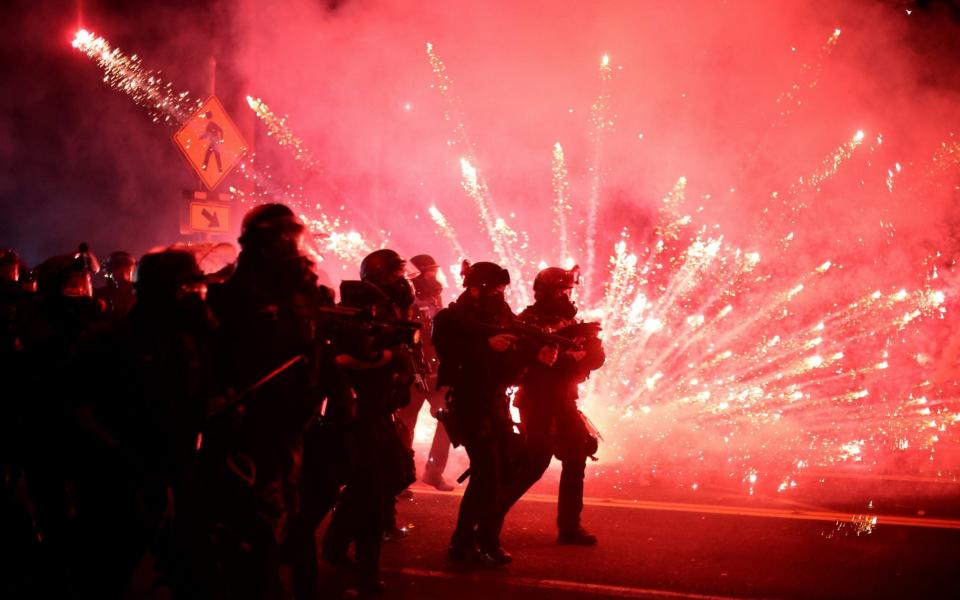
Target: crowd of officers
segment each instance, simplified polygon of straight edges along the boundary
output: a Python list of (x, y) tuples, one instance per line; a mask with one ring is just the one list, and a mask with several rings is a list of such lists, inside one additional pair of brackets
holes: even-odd
[[(362, 261), (359, 281), (343, 281), (338, 294), (318, 283), (313, 263), (299, 251), (303, 225), (286, 205), (268, 204), (253, 208), (244, 218), (237, 262), (220, 273), (204, 275), (191, 251), (173, 248), (147, 254), (139, 260), (117, 251), (106, 260), (107, 286), (93, 291), (90, 276), (101, 267), (88, 248), (49, 259), (27, 274), (14, 251), (0, 251), (0, 338), (4, 387), (0, 439), (3, 479), (0, 491), (0, 550), (5, 557), (0, 590), (2, 597), (123, 598), (146, 556), (174, 598), (316, 598), (320, 592), (319, 559), (337, 567), (361, 594), (383, 592), (379, 571), (381, 544), (407, 534), (396, 523), (396, 500), (416, 478), (411, 434), (424, 401), (439, 422), (421, 481), (444, 491), (455, 489), (443, 476), (451, 443), (464, 446), (471, 464), (447, 558), (487, 567), (510, 563), (499, 537), (509, 507), (543, 475), (553, 455), (562, 461), (557, 523), (560, 543), (591, 545), (597, 540), (580, 525), (586, 460), (597, 451), (597, 436), (577, 408), (577, 386), (605, 361), (597, 324), (579, 322), (571, 296), (578, 272), (552, 267), (539, 272), (534, 287), (536, 302), (516, 316), (503, 298), (510, 274), (490, 261), (464, 265), (462, 295), (444, 308), (437, 264), (428, 254), (406, 261), (391, 249), (376, 250)], [(318, 527), (332, 513), (318, 548)], [(510, 401), (520, 410), (520, 424), (511, 417)]]

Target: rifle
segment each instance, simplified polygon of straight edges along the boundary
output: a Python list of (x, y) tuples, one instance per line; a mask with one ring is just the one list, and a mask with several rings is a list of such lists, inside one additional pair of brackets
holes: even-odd
[(491, 337), (502, 334), (510, 334), (522, 339), (528, 339), (545, 346), (554, 345), (564, 349), (572, 349), (578, 347), (572, 338), (566, 337), (548, 332), (536, 326), (523, 322), (518, 319), (514, 319), (505, 325), (501, 325), (471, 321), (460, 321), (461, 325), (468, 329), (487, 337)]
[(373, 338), (376, 347), (383, 348), (402, 344), (415, 345), (419, 340), (419, 333), (422, 328), (422, 324), (416, 321), (397, 319), (387, 319), (375, 317), (368, 311), (363, 309), (340, 306), (320, 307), (316, 309), (318, 316), (324, 318), (324, 323), (334, 330), (340, 330), (345, 334), (364, 335)]

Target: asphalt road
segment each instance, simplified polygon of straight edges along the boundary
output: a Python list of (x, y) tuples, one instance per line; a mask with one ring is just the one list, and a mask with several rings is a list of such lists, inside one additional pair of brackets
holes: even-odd
[[(498, 570), (454, 565), (445, 560), (446, 545), (454, 523), (460, 490), (446, 494), (416, 484), (414, 498), (399, 505), (401, 521), (411, 527), (408, 539), (385, 545), (383, 560), (387, 598), (503, 599), (585, 598), (960, 598), (960, 517), (960, 487), (931, 480), (833, 474), (817, 478), (819, 485), (808, 496), (754, 498), (737, 491), (702, 489), (697, 494), (671, 492), (671, 486), (649, 486), (631, 499), (588, 499), (583, 523), (601, 539), (595, 548), (559, 546), (555, 543), (553, 481), (544, 481), (509, 514), (502, 543), (514, 556), (514, 564)], [(346, 576), (327, 569), (333, 597), (342, 592)], [(876, 496), (880, 500), (868, 510), (860, 510), (863, 498)], [(824, 493), (824, 485), (838, 493)]]

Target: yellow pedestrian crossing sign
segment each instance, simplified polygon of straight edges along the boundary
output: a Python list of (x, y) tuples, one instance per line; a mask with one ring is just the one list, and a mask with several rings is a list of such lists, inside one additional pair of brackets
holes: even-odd
[(208, 189), (214, 190), (246, 152), (247, 146), (239, 130), (227, 114), (221, 103), (215, 96), (210, 96), (173, 136), (175, 142)]

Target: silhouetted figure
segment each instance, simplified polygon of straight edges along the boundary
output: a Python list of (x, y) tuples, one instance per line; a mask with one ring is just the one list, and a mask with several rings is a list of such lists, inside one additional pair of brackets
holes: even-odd
[[(444, 392), (436, 389), (436, 352), (429, 338), (435, 316), (443, 307), (442, 293), (444, 287), (437, 277), (440, 267), (430, 255), (416, 255), (409, 260), (420, 273), (411, 280), (415, 290), (414, 317), (422, 323), (425, 334), (422, 343), (423, 359), (428, 371), (424, 390), (414, 389), (410, 405), (401, 411), (401, 416), (413, 436), (418, 416), (425, 401), (429, 403), (431, 415), (436, 416), (438, 410), (446, 407)], [(443, 474), (448, 459), (451, 443), (443, 425), (438, 421), (422, 477), (423, 482), (441, 491), (451, 491), (455, 488), (443, 478)]]
[[(211, 494), (223, 493), (225, 504), (217, 518), (224, 550), (223, 579), (227, 597), (273, 598), (285, 596), (279, 575), (279, 545), (289, 510), (295, 501), (297, 465), (304, 431), (319, 407), (318, 376), (320, 350), (313, 309), (327, 296), (318, 289), (311, 262), (298, 251), (304, 227), (288, 207), (278, 204), (256, 206), (244, 217), (236, 271), (224, 284), (211, 287), (209, 300), (220, 325), (216, 348), (223, 383), (238, 394), (244, 394), (245, 402), (234, 412), (237, 423), (224, 440), (222, 483)], [(257, 383), (283, 366), (282, 371), (261, 385)]]
[(598, 335), (599, 327), (576, 320), (577, 307), (571, 300), (572, 289), (579, 281), (579, 269), (566, 270), (552, 267), (540, 271), (534, 281), (535, 302), (519, 315), (520, 320), (549, 332), (576, 336), (576, 347), (559, 352), (557, 360), (551, 365), (540, 363), (533, 364), (525, 375), (514, 402), (519, 410), (527, 444), (528, 467), (506, 489), (501, 507), (502, 515), (534, 484), (541, 478), (554, 455), (561, 461), (562, 467), (558, 499), (558, 542), (563, 544), (594, 545), (597, 539), (581, 526), (580, 517), (583, 506), (583, 487), (586, 459), (597, 451), (597, 440), (588, 428), (577, 405), (578, 385), (587, 379), (590, 373), (604, 365), (605, 355)]
[(28, 299), (28, 294), (20, 287), (21, 264), (18, 254), (13, 249), (0, 249), (0, 555), (8, 558), (0, 564), (0, 597), (25, 597), (33, 584), (31, 570), (37, 548), (32, 519), (28, 509), (17, 495), (16, 490), (22, 476), (23, 444), (22, 402), (26, 402), (22, 383), (23, 355), (18, 328), (18, 313)]
[(23, 354), (21, 379), (24, 393), (14, 402), (21, 422), (23, 469), (28, 495), (34, 511), (43, 577), (40, 582), (44, 593), (62, 596), (71, 594), (71, 584), (76, 581), (74, 518), (76, 498), (72, 492), (80, 463), (76, 448), (80, 435), (74, 413), (75, 401), (80, 391), (93, 384), (95, 372), (74, 376), (71, 367), (71, 360), (81, 336), (103, 319), (100, 305), (92, 299), (91, 275), (95, 261), (83, 245), (80, 251), (47, 259), (38, 266), (38, 291), (17, 314), (17, 330)]
[(26, 295), (20, 281), (20, 257), (13, 249), (0, 249), (0, 357), (7, 358), (16, 351), (19, 343), (16, 328), (17, 321), (16, 316), (18, 306), (24, 301)]
[(116, 251), (109, 256), (105, 266), (106, 276), (106, 284), (94, 290), (94, 298), (103, 302), (107, 315), (116, 318), (125, 316), (133, 306), (136, 301), (136, 295), (134, 289), (134, 276), (137, 264), (133, 256), (126, 252)]
[(510, 464), (515, 450), (516, 436), (509, 412), (507, 388), (516, 384), (527, 365), (536, 358), (548, 362), (557, 355), (544, 348), (539, 353), (518, 346), (518, 337), (508, 333), (496, 333), (495, 328), (508, 326), (515, 318), (504, 298), (504, 291), (510, 280), (508, 272), (492, 262), (479, 262), (469, 267), (464, 278), (465, 290), (451, 306), (439, 312), (434, 322), (433, 339), (440, 362), (439, 385), (449, 387), (449, 415), (445, 424), (455, 426), (456, 434), (451, 433), (451, 438), (462, 440), (470, 460), (470, 478), (460, 506), (456, 527), (450, 542), (448, 557), (452, 560), (476, 559), (493, 567), (510, 563), (512, 559), (501, 547), (499, 536), (499, 500), (504, 482), (513, 468)]
[[(80, 389), (72, 412), (82, 432), (75, 450), (81, 458), (76, 472), (75, 493), (76, 533), (85, 548), (75, 554), (77, 597), (122, 597), (140, 560), (151, 545), (161, 570), (168, 572), (173, 587), (179, 591), (185, 586), (187, 564), (203, 537), (186, 528), (195, 508), (184, 499), (184, 472), (193, 461), (196, 439), (208, 411), (221, 391), (214, 380), (209, 341), (215, 323), (205, 303), (206, 284), (192, 253), (168, 250), (143, 256), (137, 288), (138, 301), (125, 319), (119, 319), (89, 336), (80, 347), (73, 365), (75, 376), (104, 369), (105, 376), (97, 384)], [(180, 529), (175, 532), (172, 522), (162, 523), (177, 513)], [(188, 583), (199, 588), (198, 577)]]
[[(335, 565), (348, 565), (347, 551), (351, 542), (355, 542), (358, 588), (362, 592), (378, 592), (384, 588), (379, 576), (380, 548), (384, 533), (398, 535), (394, 514), (395, 496), (414, 480), (413, 456), (402, 423), (395, 413), (410, 402), (410, 388), (415, 376), (408, 340), (381, 340), (372, 335), (358, 337), (337, 359), (356, 394), (356, 413), (350, 427), (354, 449), (349, 477), (322, 543), (324, 558)], [(341, 284), (341, 305), (369, 313), (381, 319), (407, 319), (414, 299), (413, 289), (404, 276), (406, 263), (395, 251), (383, 249), (365, 257), (360, 268), (361, 281), (346, 281)]]

